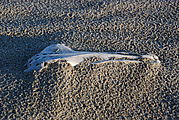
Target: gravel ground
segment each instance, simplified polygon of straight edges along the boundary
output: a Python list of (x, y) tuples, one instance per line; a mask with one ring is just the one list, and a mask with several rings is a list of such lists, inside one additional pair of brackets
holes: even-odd
[[(81, 119), (137, 119), (162, 119), (170, 120), (179, 118), (179, 85), (179, 76), (178, 47), (179, 43), (177, 40), (178, 24), (177, 20), (178, 16), (177, 12), (178, 0), (142, 0), (140, 1), (134, 0), (118, 2), (115, 0), (74, 0), (58, 1), (54, 2), (45, 0), (26, 2), (18, 2), (18, 0), (14, 0), (10, 2), (0, 2), (0, 97), (0, 119), (4, 120), (25, 119)], [(24, 73), (24, 65), (30, 57), (53, 43), (63, 43), (75, 50), (96, 51), (120, 51), (131, 52), (139, 54), (156, 54), (161, 61), (161, 66), (155, 66), (147, 63), (133, 64), (111, 63), (100, 65), (91, 65), (90, 63), (100, 58), (90, 58), (74, 68), (65, 63), (59, 64), (55, 63), (50, 65), (48, 69), (42, 72)]]

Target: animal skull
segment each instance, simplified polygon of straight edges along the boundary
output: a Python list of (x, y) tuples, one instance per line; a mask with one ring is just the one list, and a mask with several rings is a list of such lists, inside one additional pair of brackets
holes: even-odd
[[(155, 55), (134, 55), (124, 52), (93, 52), (79, 51), (75, 51), (68, 47), (63, 44), (54, 44), (47, 47), (42, 51), (40, 53), (35, 55), (31, 58), (30, 58), (26, 64), (27, 68), (24, 72), (29, 72), (35, 70), (41, 70), (46, 67), (48, 63), (60, 62), (65, 61), (73, 66), (75, 66), (84, 61), (84, 59), (92, 57), (98, 57), (102, 59), (101, 61), (97, 61), (92, 63), (93, 64), (99, 64), (109, 62), (118, 62), (116, 61), (127, 63), (137, 63), (144, 62), (144, 58), (145, 59), (149, 60), (150, 63), (155, 64), (160, 64), (160, 62), (157, 56)], [(112, 57), (116, 58), (115, 60), (111, 60)]]

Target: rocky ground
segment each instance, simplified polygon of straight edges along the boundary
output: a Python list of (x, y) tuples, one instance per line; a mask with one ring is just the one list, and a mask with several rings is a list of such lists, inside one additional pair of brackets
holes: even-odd
[[(178, 45), (177, 36), (178, 28), (177, 23), (178, 16), (177, 12), (178, 0), (143, 0), (139, 1), (135, 0), (117, 2), (116, 0), (87, 0), (45, 1), (18, 2), (18, 0), (14, 0), (10, 2), (5, 1), (0, 3), (0, 98), (0, 119), (4, 120), (25, 119), (122, 119), (137, 119), (162, 119), (170, 120), (178, 118), (179, 97), (178, 76), (179, 69), (178, 56)], [(39, 52), (52, 43), (63, 43), (75, 50), (96, 51), (120, 51), (131, 52), (139, 54), (154, 54), (158, 56), (161, 61), (161, 65), (157, 66), (146, 63), (135, 64), (113, 63), (109, 63), (101, 65), (91, 65), (90, 63), (97, 60), (99, 58), (91, 58), (82, 63), (74, 68), (65, 63), (59, 64), (55, 63), (50, 65), (47, 70), (42, 72), (24, 73), (24, 65), (30, 57)]]

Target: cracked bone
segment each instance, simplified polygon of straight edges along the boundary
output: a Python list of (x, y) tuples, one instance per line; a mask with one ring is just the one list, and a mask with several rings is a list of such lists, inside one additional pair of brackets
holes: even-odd
[[(59, 63), (64, 61), (68, 63), (72, 66), (75, 66), (79, 64), (85, 60), (86, 58), (95, 57), (101, 58), (102, 60), (91, 63), (94, 64), (101, 64), (109, 62), (117, 62), (132, 63), (136, 63), (145, 62), (142, 60), (147, 59), (148, 59), (149, 62), (153, 64), (160, 64), (160, 62), (157, 56), (155, 55), (133, 55), (126, 52), (93, 52), (79, 51), (75, 51), (68, 47), (63, 44), (54, 44), (47, 47), (38, 54), (37, 54), (30, 58), (26, 64), (27, 68), (24, 72), (29, 72), (35, 70), (41, 70), (45, 68), (46, 68), (49, 63), (59, 62)], [(111, 60), (111, 58), (116, 58), (115, 60)]]

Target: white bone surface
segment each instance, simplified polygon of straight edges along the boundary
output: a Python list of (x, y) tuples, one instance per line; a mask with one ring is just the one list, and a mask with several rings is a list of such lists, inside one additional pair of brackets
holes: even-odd
[[(92, 57), (97, 57), (102, 59), (101, 61), (97, 61), (92, 64), (98, 64), (110, 62), (116, 62), (133, 63), (138, 63), (142, 62), (143, 59), (149, 59), (150, 62), (154, 64), (155, 63), (160, 64), (160, 62), (157, 56), (155, 55), (130, 55), (129, 53), (121, 52), (91, 52), (79, 51), (75, 51), (68, 47), (63, 44), (54, 44), (47, 47), (42, 51), (38, 54), (35, 55), (31, 58), (30, 58), (26, 64), (27, 68), (24, 72), (29, 72), (35, 70), (40, 70), (46, 67), (46, 63), (53, 63), (57, 61), (65, 61), (73, 66), (75, 66), (84, 61), (84, 59)], [(112, 57), (116, 58), (115, 60), (111, 60), (110, 58), (114, 58)]]

